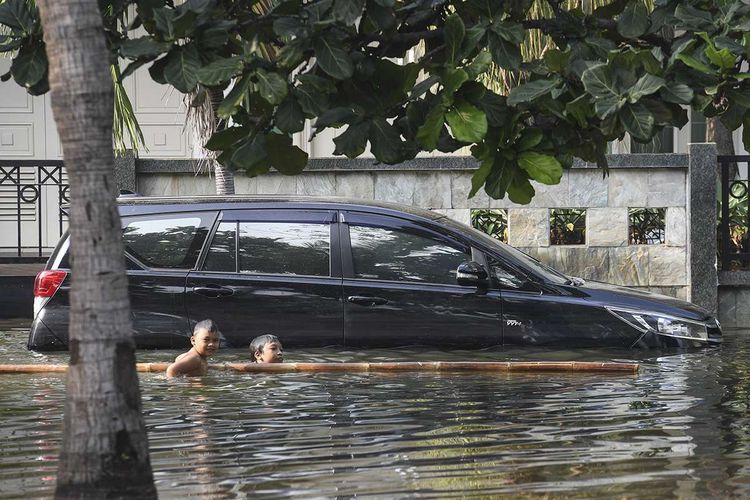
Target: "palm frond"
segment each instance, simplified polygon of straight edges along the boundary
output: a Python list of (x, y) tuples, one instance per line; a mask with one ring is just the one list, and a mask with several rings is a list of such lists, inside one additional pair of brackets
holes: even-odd
[[(115, 154), (123, 154), (126, 150), (131, 148), (136, 151), (142, 149), (148, 152), (142, 131), (136, 117), (131, 103), (123, 84), (119, 67), (115, 64), (111, 64), (111, 75), (113, 83), (114, 95), (113, 136), (113, 147)], [(126, 140), (126, 132), (128, 141)]]

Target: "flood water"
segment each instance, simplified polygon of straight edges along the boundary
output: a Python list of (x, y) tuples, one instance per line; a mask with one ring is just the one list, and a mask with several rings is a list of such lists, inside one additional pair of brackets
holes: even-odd
[[(642, 362), (638, 375), (574, 374), (345, 374), (341, 373), (241, 374), (216, 372), (201, 380), (168, 381), (160, 374), (141, 374), (140, 379), (156, 484), (161, 498), (207, 497), (226, 498), (297, 496), (321, 498), (374, 497), (608, 497), (690, 498), (750, 496), (750, 331), (727, 331), (723, 347), (689, 352), (491, 350), (451, 352), (420, 349), (381, 350), (356, 353), (332, 348), (287, 351), (287, 361), (481, 360), (614, 360)], [(0, 376), (0, 497), (47, 497), (53, 493), (61, 432), (64, 391), (64, 374)], [(43, 355), (26, 351), (26, 321), (0, 321), (0, 359), (2, 363), (66, 363), (67, 353)], [(138, 361), (170, 361), (176, 351), (138, 351)], [(215, 361), (246, 361), (243, 350), (224, 350)]]

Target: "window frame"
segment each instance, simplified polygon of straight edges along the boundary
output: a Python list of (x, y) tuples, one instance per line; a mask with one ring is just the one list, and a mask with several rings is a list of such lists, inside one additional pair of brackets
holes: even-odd
[(434, 239), (453, 247), (463, 247), (467, 253), (467, 260), (475, 260), (487, 269), (483, 254), (474, 247), (469, 240), (447, 228), (425, 222), (389, 215), (355, 211), (341, 210), (340, 223), (341, 258), (343, 277), (346, 281), (384, 283), (406, 285), (414, 285), (436, 287), (455, 287), (461, 289), (468, 288), (457, 283), (440, 283), (421, 281), (392, 280), (372, 278), (360, 278), (355, 275), (350, 233), (350, 225), (380, 228), (388, 230), (417, 233), (421, 236)]
[[(299, 278), (312, 279), (341, 278), (341, 264), (339, 235), (337, 211), (328, 209), (260, 209), (231, 209), (220, 212), (206, 239), (205, 245), (196, 265), (195, 271), (206, 274), (229, 275), (237, 277), (260, 277), (265, 276), (285, 278)], [(328, 225), (329, 231), (329, 272), (327, 276), (291, 274), (240, 272), (239, 251), (239, 224), (244, 223), (292, 223)], [(216, 233), (221, 223), (235, 223), (235, 271), (213, 271), (204, 269), (205, 263)]]

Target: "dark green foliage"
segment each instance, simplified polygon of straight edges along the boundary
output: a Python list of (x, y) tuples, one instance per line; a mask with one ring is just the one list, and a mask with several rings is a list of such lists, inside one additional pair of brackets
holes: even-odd
[[(227, 0), (190, 0), (179, 5), (167, 0), (102, 0), (103, 20), (113, 57), (130, 61), (123, 75), (149, 63), (152, 78), (186, 93), (203, 86), (228, 89), (216, 112), (224, 126), (208, 143), (226, 165), (256, 176), (273, 168), (291, 175), (304, 169), (306, 155), (292, 145), (291, 136), (311, 120), (314, 135), (328, 127), (344, 127), (335, 141), (335, 153), (355, 158), (368, 148), (380, 162), (397, 163), (413, 158), (419, 151), (454, 151), (468, 145), (481, 166), (472, 179), (472, 195), (482, 188), (493, 198), (508, 196), (514, 201), (526, 204), (535, 193), (531, 180), (554, 185), (575, 156), (606, 168), (606, 144), (629, 133), (636, 141), (647, 143), (666, 126), (681, 127), (686, 121), (685, 104), (709, 116), (718, 116), (732, 130), (750, 121), (750, 74), (743, 69), (750, 58), (750, 5), (741, 0), (707, 2), (703, 0), (657, 1), (653, 11), (641, 0), (616, 0), (588, 15), (578, 8), (567, 10), (558, 1), (550, 4), (554, 14), (543, 19), (530, 19), (531, 0), (488, 2), (365, 0), (283, 0), (276, 2), (235, 2)], [(46, 92), (47, 66), (39, 20), (33, 1), (7, 0), (0, 4), (0, 23), (7, 27), (0, 39), (0, 52), (16, 51), (9, 76), (34, 93)], [(508, 71), (523, 71), (524, 81), (504, 97), (480, 84), (492, 63)], [(540, 31), (557, 45), (537, 60), (523, 61), (520, 48), (532, 28)], [(142, 26), (147, 35), (130, 38), (131, 29)], [(135, 5), (136, 16), (124, 16)], [(750, 149), (750, 133), (743, 138)]]

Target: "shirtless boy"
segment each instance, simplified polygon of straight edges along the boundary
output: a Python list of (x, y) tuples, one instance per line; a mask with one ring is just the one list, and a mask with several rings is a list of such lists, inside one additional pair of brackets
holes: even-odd
[(196, 324), (190, 340), (193, 347), (189, 351), (178, 356), (173, 363), (169, 365), (166, 371), (167, 377), (188, 376), (202, 376), (206, 375), (208, 367), (207, 359), (218, 350), (220, 342), (218, 328), (214, 321), (207, 319)]

